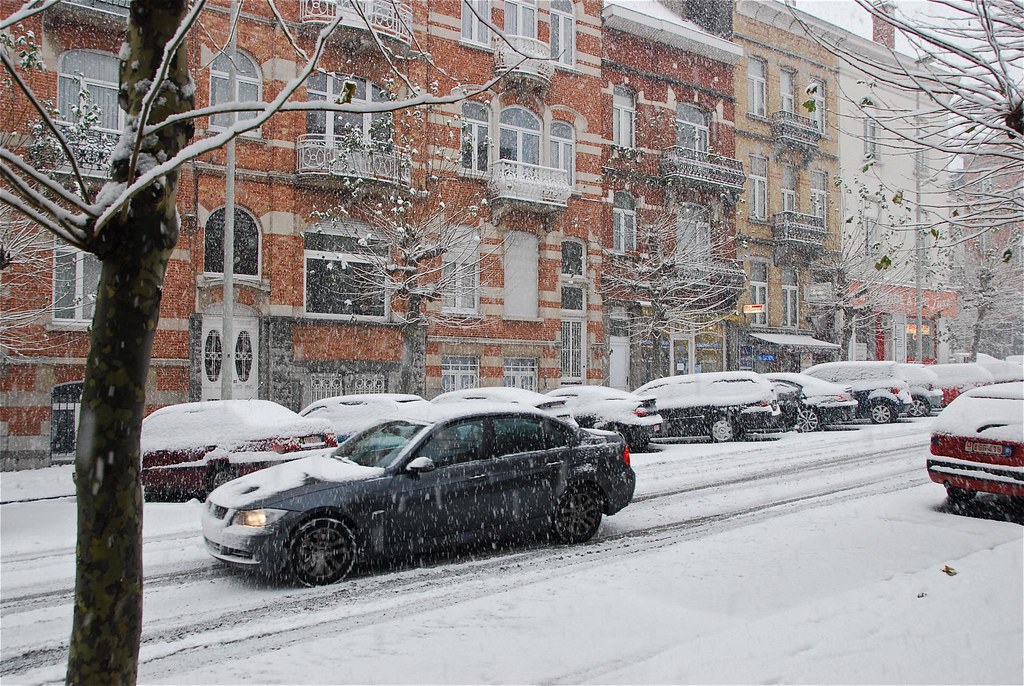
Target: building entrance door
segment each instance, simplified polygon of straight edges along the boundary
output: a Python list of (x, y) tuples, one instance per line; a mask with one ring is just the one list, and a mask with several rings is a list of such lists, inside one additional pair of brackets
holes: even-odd
[(233, 322), (233, 335), (231, 364), (225, 365), (225, 342), (223, 338), (223, 321), (222, 314), (204, 314), (201, 342), (198, 356), (201, 363), (202, 383), (201, 400), (221, 400), (222, 384), (222, 375), (229, 372), (232, 376), (232, 397), (236, 399), (253, 399), (258, 397), (259, 326), (257, 317), (235, 315)]

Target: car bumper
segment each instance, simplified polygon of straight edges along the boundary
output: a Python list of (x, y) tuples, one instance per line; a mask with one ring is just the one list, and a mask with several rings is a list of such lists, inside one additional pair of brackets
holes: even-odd
[(204, 541), (208, 552), (217, 559), (230, 564), (250, 568), (258, 568), (265, 573), (273, 573), (280, 570), (284, 566), (285, 537), (284, 532), (287, 528), (289, 516), (277, 521), (273, 526), (262, 529), (234, 525), (230, 524), (237, 510), (216, 507), (208, 501), (204, 506), (202, 518), (202, 529)]
[(815, 407), (821, 423), (826, 424), (833, 424), (852, 423), (856, 418), (856, 402), (845, 406), (821, 407)]
[(1024, 468), (1000, 465), (982, 464), (951, 458), (936, 457), (927, 461), (928, 474), (931, 480), (944, 486), (1018, 497), (1024, 496)]

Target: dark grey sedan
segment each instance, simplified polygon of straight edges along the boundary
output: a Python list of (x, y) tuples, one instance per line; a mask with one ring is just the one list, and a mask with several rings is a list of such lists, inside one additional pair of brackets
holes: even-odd
[(203, 515), (203, 532), (210, 554), (224, 562), (253, 568), (272, 576), (287, 575), (306, 585), (330, 584), (345, 578), (358, 557), (417, 553), (513, 532), (546, 529), (558, 542), (580, 543), (594, 536), (604, 515), (615, 514), (631, 501), (636, 481), (623, 440), (619, 435), (581, 430), (537, 411), (516, 406), (497, 406), (486, 409), (451, 408), (449, 415), (431, 422), (391, 420), (354, 436), (337, 449), (316, 451), (307, 457), (254, 473), (223, 485), (208, 496)]

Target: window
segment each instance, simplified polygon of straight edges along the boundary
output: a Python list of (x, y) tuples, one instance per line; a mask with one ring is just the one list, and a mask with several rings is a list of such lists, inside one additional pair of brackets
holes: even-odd
[(709, 144), (709, 130), (706, 112), (694, 106), (683, 104), (678, 106), (676, 119), (677, 135), (677, 145), (684, 148), (700, 153), (707, 153)]
[(575, 319), (561, 321), (561, 376), (563, 381), (582, 381), (583, 371), (582, 363), (583, 327), (583, 321)]
[[(386, 113), (371, 113), (311, 111), (307, 113), (307, 134), (323, 134), (327, 140), (333, 141), (334, 145), (343, 147), (348, 143), (368, 144), (375, 143), (378, 148), (388, 148), (392, 140), (390, 115)], [(333, 74), (315, 73), (307, 81), (307, 97), (309, 101), (337, 102), (343, 96), (346, 82), (355, 87), (350, 100), (356, 104), (366, 104), (372, 102), (383, 102), (390, 99), (386, 91), (366, 79)]]
[(504, 269), (504, 312), (506, 316), (530, 318), (537, 318), (539, 313), (538, 307), (539, 295), (539, 249), (537, 236), (529, 233), (512, 231), (508, 233), (505, 242)]
[(546, 446), (544, 427), (539, 417), (495, 417), (492, 422), (494, 453), (491, 457), (496, 457), (545, 450)]
[(87, 92), (92, 103), (98, 106), (100, 115), (95, 128), (108, 131), (123, 129), (123, 113), (118, 103), (119, 61), (114, 55), (80, 50), (72, 50), (61, 55), (59, 66), (57, 99), (59, 120), (66, 122), (77, 122), (74, 110), (80, 105), (80, 93)]
[(442, 392), (476, 388), (479, 384), (479, 360), (476, 356), (454, 355), (442, 355), (441, 362), (441, 374)]
[(371, 260), (370, 249), (364, 246), (351, 225), (330, 231), (322, 229), (307, 231), (304, 235), (305, 261), (305, 309), (307, 313), (324, 315), (347, 316), (384, 317), (386, 310), (384, 275), (380, 271), (376, 263)]
[[(247, 211), (236, 207), (234, 213), (234, 275), (259, 276), (260, 243), (259, 231), (255, 220)], [(224, 261), (224, 231), (226, 215), (223, 207), (212, 212), (206, 224), (204, 242), (204, 273), (223, 273)]]
[(562, 242), (561, 247), (561, 274), (567, 276), (582, 276), (584, 268), (584, 248), (582, 243), (572, 240), (567, 240)]
[(635, 148), (635, 100), (633, 94), (626, 88), (622, 86), (615, 86), (613, 100), (613, 144), (620, 147), (627, 148)]
[(870, 256), (874, 254), (875, 248), (878, 241), (878, 228), (880, 208), (877, 203), (870, 203), (869, 207), (864, 210), (863, 219), (865, 234), (865, 255)]
[(752, 325), (767, 325), (767, 311), (768, 307), (767, 298), (768, 294), (767, 271), (767, 264), (754, 262), (750, 264), (750, 304), (764, 304), (764, 308), (761, 312), (752, 314)]
[(827, 209), (827, 176), (826, 172), (818, 171), (811, 171), (811, 184), (810, 199), (813, 216), (820, 218), (822, 221), (822, 226), (826, 227)]
[(53, 319), (65, 321), (89, 321), (93, 317), (96, 293), (98, 288), (100, 273), (100, 262), (94, 254), (83, 252), (65, 245), (58, 245), (54, 252), (54, 287), (53, 300), (54, 304)]
[(878, 134), (877, 123), (867, 116), (864, 120), (864, 133), (863, 137), (864, 145), (864, 158), (870, 160), (874, 160), (878, 158)]
[(710, 213), (708, 208), (693, 204), (683, 204), (677, 212), (677, 257), (688, 262), (707, 262), (711, 259), (710, 232)]
[[(229, 92), (229, 71), (232, 59), (222, 51), (213, 61), (210, 67), (210, 104), (214, 105), (231, 102), (256, 102), (261, 99), (262, 83), (260, 73), (255, 62), (245, 54), (237, 52), (234, 60), (236, 75), (236, 93)], [(210, 126), (226, 127), (232, 123), (232, 113), (224, 113), (211, 116)], [(240, 112), (236, 114), (239, 121), (256, 117), (257, 112)]]
[(811, 119), (815, 124), (820, 132), (824, 133), (825, 129), (825, 101), (824, 84), (820, 81), (816, 80), (812, 80), (806, 90), (807, 94), (813, 105), (813, 110), (809, 113)]
[(782, 274), (782, 295), (783, 299), (782, 306), (782, 327), (798, 328), (799, 322), (798, 281), (796, 268), (784, 268)]
[(632, 251), (636, 249), (636, 222), (635, 201), (629, 193), (622, 191), (618, 191), (614, 193), (613, 204), (613, 250), (620, 252)]
[(750, 216), (756, 219), (767, 219), (767, 158), (751, 155), (750, 160), (750, 183), (748, 200)]
[(795, 113), (795, 72), (788, 70), (782, 70), (780, 73), (780, 106), (782, 111), (788, 113)]
[(540, 135), (541, 129), (539, 119), (526, 109), (519, 107), (513, 107), (502, 110), (499, 119), (499, 159), (505, 159), (538, 166), (540, 162)]
[(535, 39), (537, 35), (537, 15), (536, 0), (504, 0), (504, 28), (507, 35), (514, 36), (522, 36)]
[(561, 309), (566, 310), (583, 312), (585, 298), (583, 288), (578, 286), (566, 285), (562, 285), (561, 290)]
[(467, 41), (485, 45), (490, 45), (490, 31), (480, 17), (490, 20), (491, 16), (490, 0), (463, 0), (461, 9), (462, 29), (462, 38)]
[(463, 116), (461, 154), (461, 164), (463, 168), (479, 172), (486, 172), (488, 168), (489, 152), (489, 111), (487, 107), (478, 103), (467, 102), (463, 104), (462, 111)]
[(573, 126), (565, 122), (555, 121), (550, 126), (549, 167), (562, 169), (566, 172), (567, 182), (571, 189), (575, 184), (575, 139)]
[(481, 458), (484, 434), (484, 419), (469, 419), (443, 428), (433, 434), (419, 451), (417, 456), (430, 458), (434, 463), (436, 467), (441, 468), (473, 461)]
[(764, 117), (766, 113), (766, 74), (767, 68), (765, 62), (759, 59), (752, 58), (748, 60), (748, 113), (754, 115)]
[(572, 67), (575, 62), (575, 30), (574, 9), (572, 0), (551, 0), (550, 6), (551, 12), (550, 17), (551, 31), (550, 44), (551, 50), (550, 55), (559, 64)]
[(787, 212), (797, 212), (796, 174), (796, 170), (794, 166), (786, 163), (782, 168), (781, 190), (782, 206), (782, 211)]
[(503, 359), (504, 387), (520, 388), (533, 391), (537, 391), (537, 362), (535, 358), (512, 357)]
[(460, 231), (456, 243), (443, 255), (442, 279), (442, 311), (453, 313), (476, 313), (478, 309), (479, 277), (479, 240), (476, 232), (466, 229)]

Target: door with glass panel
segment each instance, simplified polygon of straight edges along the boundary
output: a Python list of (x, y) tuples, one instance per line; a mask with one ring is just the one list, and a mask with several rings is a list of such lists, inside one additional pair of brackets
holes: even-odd
[(202, 384), (201, 388), (202, 400), (222, 399), (222, 375), (229, 372), (232, 376), (232, 399), (253, 399), (258, 397), (258, 377), (259, 331), (257, 318), (236, 316), (233, 320), (233, 341), (230, 348), (233, 353), (227, 363), (225, 357), (226, 344), (224, 340), (222, 315), (204, 315), (199, 355), (201, 363)]

